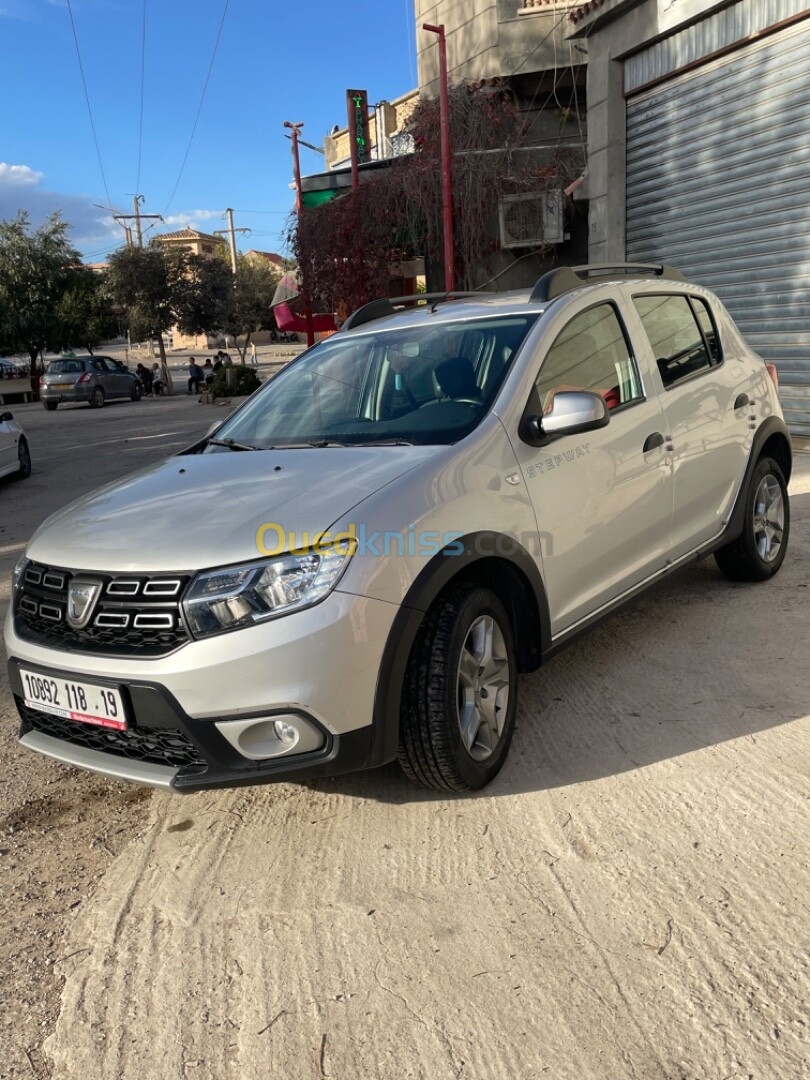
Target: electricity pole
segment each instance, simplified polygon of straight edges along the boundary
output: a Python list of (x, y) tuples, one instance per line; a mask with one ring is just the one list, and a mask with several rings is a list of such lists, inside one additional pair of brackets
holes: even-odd
[(228, 235), (230, 248), (232, 271), (235, 277), (237, 273), (237, 251), (236, 246), (235, 233), (249, 234), (252, 230), (248, 228), (234, 228), (233, 215), (233, 209), (227, 207), (226, 212), (228, 220), (228, 230), (216, 230), (214, 235)]
[[(285, 120), (284, 127), (291, 130), (292, 148), (296, 195), (296, 209), (299, 219), (299, 227), (303, 204), (303, 199), (298, 142), (299, 143), (299, 130), (304, 126), (301, 122), (295, 124)], [(301, 280), (301, 288), (304, 301), (306, 325), (307, 343), (308, 347), (312, 347), (315, 342), (311, 304), (305, 280), (304, 267), (302, 258), (299, 268)]]
[(449, 96), (445, 25), (422, 24), (424, 30), (438, 35), (440, 78), (440, 118), (441, 140), (442, 182), (445, 288), (449, 292), (455, 288), (455, 274), (453, 228), (451, 154), (449, 118)]

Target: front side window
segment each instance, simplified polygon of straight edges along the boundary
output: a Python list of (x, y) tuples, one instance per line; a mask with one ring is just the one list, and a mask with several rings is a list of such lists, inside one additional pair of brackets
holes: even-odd
[(634, 297), (633, 301), (649, 339), (662, 380), (665, 388), (683, 379), (708, 369), (712, 364), (703, 334), (694, 314), (688, 298), (683, 295), (647, 295)]
[(241, 411), (217, 432), (217, 441), (231, 440), (260, 449), (297, 445), (316, 446), (327, 444), (364, 445), (389, 442), (428, 444), (451, 444), (471, 432), (488, 412), (518, 350), (537, 316), (528, 314), (432, 325), (419, 324), (406, 329), (332, 336), (285, 369)]
[(550, 411), (555, 393), (560, 391), (587, 390), (601, 395), (610, 410), (643, 398), (643, 393), (636, 364), (618, 315), (612, 304), (606, 303), (596, 306), (576, 316), (556, 339), (543, 362), (535, 387), (539, 400), (539, 409), (545, 414)]

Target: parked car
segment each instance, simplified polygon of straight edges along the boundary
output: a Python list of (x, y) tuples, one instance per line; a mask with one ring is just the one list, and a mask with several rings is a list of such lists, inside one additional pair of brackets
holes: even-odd
[(106, 356), (97, 355), (58, 359), (50, 362), (40, 379), (39, 386), (40, 397), (46, 410), (53, 411), (63, 402), (87, 402), (91, 407), (101, 408), (107, 399), (126, 398), (136, 401), (141, 398), (141, 387), (138, 378), (125, 367), (122, 362)]
[(506, 759), (515, 723), (518, 673), (534, 670), (584, 631), (678, 569), (711, 553), (731, 580), (764, 581), (780, 570), (788, 545), (791, 445), (773, 380), (715, 295), (667, 267), (559, 268), (542, 277), (531, 292), (381, 300), (355, 312), (340, 332), (301, 355), (204, 439), (184, 452), (60, 510), (37, 531), (16, 569), (4, 636), (23, 745), (66, 762), (117, 777), (181, 791), (320, 776), (399, 761), (407, 776), (437, 790), (479, 789), (493, 779)]
[(32, 465), (28, 441), (22, 427), (10, 411), (4, 411), (0, 408), (0, 478), (15, 473), (21, 478), (26, 478), (30, 476), (32, 469)]

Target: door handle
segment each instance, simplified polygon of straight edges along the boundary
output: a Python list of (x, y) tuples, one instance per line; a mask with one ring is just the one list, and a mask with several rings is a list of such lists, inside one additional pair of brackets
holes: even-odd
[(746, 393), (740, 393), (735, 400), (733, 408), (735, 411), (751, 404), (751, 401), (749, 397)]
[(648, 436), (644, 443), (642, 452), (645, 453), (649, 452), (663, 445), (665, 440), (663, 435), (659, 432), (654, 432)]

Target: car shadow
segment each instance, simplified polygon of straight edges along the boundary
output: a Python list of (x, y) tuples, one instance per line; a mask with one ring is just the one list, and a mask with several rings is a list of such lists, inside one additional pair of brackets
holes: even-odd
[(497, 778), (481, 792), (456, 795), (420, 789), (408, 782), (395, 763), (373, 771), (309, 782), (314, 790), (394, 803), (503, 796), (596, 781), (762, 732), (808, 715), (810, 694), (797, 672), (801, 670), (810, 621), (807, 566), (810, 546), (799, 534), (795, 519), (810, 508), (810, 494), (791, 498), (794, 525), (790, 551), (781, 572), (769, 582), (758, 584), (730, 583), (721, 575), (712, 557), (682, 570), (557, 656), (539, 671), (520, 679), (516, 728), (509, 757)]

